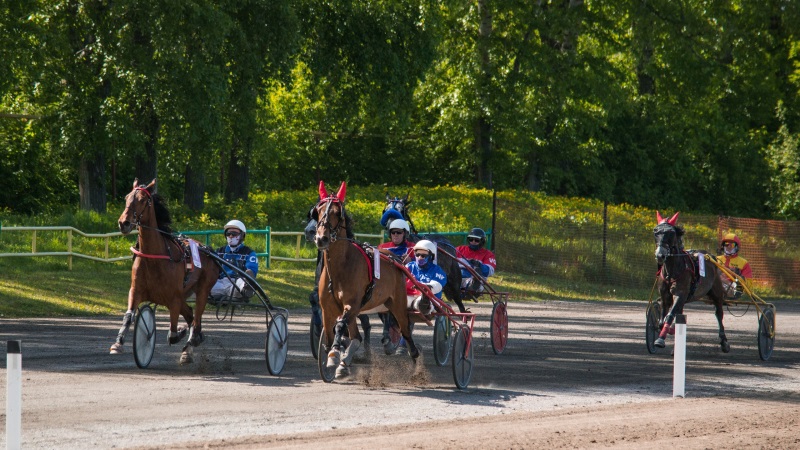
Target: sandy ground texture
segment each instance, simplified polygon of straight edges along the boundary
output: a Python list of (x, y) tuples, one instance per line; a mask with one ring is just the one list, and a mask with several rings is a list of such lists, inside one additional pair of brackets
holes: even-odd
[[(122, 317), (0, 320), (0, 341), (22, 340), (23, 393), (22, 448), (349, 448), (642, 448), (660, 444), (690, 448), (800, 448), (800, 302), (778, 302), (775, 350), (768, 362), (758, 359), (756, 311), (739, 306), (726, 310), (725, 323), (732, 350), (726, 355), (719, 350), (715, 318), (710, 305), (688, 305), (686, 398), (672, 398), (673, 364), (669, 347), (651, 356), (644, 344), (645, 302), (555, 302), (509, 303), (510, 334), (508, 347), (502, 355), (492, 353), (488, 333), (491, 302), (476, 304), (475, 367), (469, 388), (457, 390), (450, 366), (437, 367), (431, 354), (432, 328), (419, 324), (414, 332), (424, 355), (415, 369), (408, 357), (383, 355), (374, 332), (371, 363), (359, 354), (351, 377), (324, 384), (310, 351), (308, 311), (290, 311), (290, 347), (287, 363), (280, 376), (269, 376), (264, 360), (265, 320), (263, 310), (251, 309), (231, 320), (217, 321), (212, 311), (205, 314), (205, 340), (191, 365), (178, 365), (180, 346), (166, 346), (167, 315), (161, 309), (157, 315), (158, 343), (150, 368), (137, 369), (130, 347), (123, 355), (107, 354)], [(6, 363), (4, 350), (0, 360), (0, 383), (6, 384)], [(5, 443), (5, 410), (3, 406), (0, 436)], [(0, 404), (6, 406), (6, 387), (0, 389)]]

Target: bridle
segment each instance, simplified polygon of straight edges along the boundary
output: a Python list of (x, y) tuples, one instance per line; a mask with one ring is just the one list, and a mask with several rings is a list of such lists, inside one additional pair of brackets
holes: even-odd
[(141, 191), (146, 194), (147, 200), (144, 207), (141, 212), (133, 210), (132, 217), (133, 218), (132, 223), (136, 225), (137, 229), (142, 227), (141, 222), (144, 215), (145, 211), (147, 211), (152, 204), (152, 197), (149, 191), (144, 186), (140, 186), (133, 189), (128, 195), (129, 196), (133, 195), (133, 201), (128, 205), (126, 205), (125, 212), (132, 208), (131, 207), (136, 199), (135, 200), (135, 195), (137, 191)]
[[(678, 243), (680, 239), (676, 228), (674, 225), (666, 224), (670, 226), (670, 228), (665, 230), (661, 223), (654, 230), (654, 235), (661, 237), (657, 242), (657, 247), (660, 249), (666, 249), (667, 251), (664, 257), (664, 264), (661, 268), (661, 274), (666, 280), (675, 277), (681, 274), (672, 274), (666, 273), (669, 271), (667, 261), (668, 258), (675, 257), (687, 257), (691, 259), (690, 255), (679, 247)], [(664, 235), (667, 233), (673, 233), (675, 237), (670, 244), (664, 244)], [(693, 264), (690, 263), (687, 269), (693, 271)]]
[[(318, 226), (321, 226), (328, 231), (332, 243), (337, 240), (339, 231), (342, 227), (345, 220), (344, 206), (340, 200), (334, 195), (320, 201), (317, 206), (318, 209), (325, 202), (325, 208), (323, 213), (319, 216)], [(339, 219), (335, 227), (331, 225), (329, 217), (332, 205), (336, 203), (340, 205), (339, 214)]]

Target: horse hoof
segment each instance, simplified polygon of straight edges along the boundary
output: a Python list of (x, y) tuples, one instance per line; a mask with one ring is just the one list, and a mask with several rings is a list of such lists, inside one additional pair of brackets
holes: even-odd
[(726, 341), (721, 343), (721, 349), (723, 353), (727, 353), (730, 352), (730, 344)]
[(655, 340), (654, 345), (656, 347), (661, 348), (665, 348), (666, 344), (664, 339), (663, 338), (659, 338)]
[(328, 354), (328, 361), (327, 359), (326, 367), (329, 369), (336, 367), (340, 364), (340, 351), (335, 349), (332, 349)]
[(179, 342), (186, 336), (187, 330), (186, 328), (180, 328), (182, 329), (178, 329), (177, 333), (173, 334), (172, 331), (168, 332), (168, 341), (170, 345), (173, 345)]
[(188, 352), (183, 352), (180, 359), (180, 365), (192, 363), (193, 359), (192, 355)]
[(123, 353), (123, 345), (119, 343), (114, 343), (110, 348), (110, 354), (119, 354)]
[(336, 378), (342, 378), (350, 375), (350, 371), (348, 367), (343, 364), (341, 364), (337, 367), (335, 375)]

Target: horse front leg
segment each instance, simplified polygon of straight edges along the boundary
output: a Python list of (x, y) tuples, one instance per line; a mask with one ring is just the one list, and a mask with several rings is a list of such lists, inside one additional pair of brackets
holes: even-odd
[[(341, 316), (335, 319), (335, 325), (333, 325), (333, 330), (332, 343), (328, 355), (328, 359), (325, 365), (329, 368), (338, 367), (341, 360), (342, 347), (347, 348), (345, 332), (349, 330), (349, 321), (351, 313), (351, 308), (349, 305), (344, 307), (344, 310)], [(328, 321), (325, 320), (327, 328)]]
[[(350, 365), (355, 354), (360, 347), (362, 342), (362, 338), (358, 330), (358, 327), (355, 321), (350, 321), (347, 324), (347, 329), (348, 333), (351, 338), (349, 344), (348, 343), (345, 350), (341, 356), (341, 361), (336, 371), (336, 377), (339, 378), (347, 376), (350, 374)], [(367, 316), (358, 316), (362, 318)]]
[(666, 316), (658, 338), (654, 341), (654, 347), (663, 348), (666, 346), (665, 340), (667, 335), (670, 331), (676, 315), (682, 313), (686, 300), (685, 296), (679, 295), (673, 295), (673, 300), (674, 302), (669, 312)]
[(110, 348), (110, 354), (117, 354), (122, 353), (125, 340), (125, 336), (131, 325), (139, 302), (135, 300), (133, 288), (130, 288), (128, 296), (128, 309), (123, 317), (122, 325), (118, 332), (115, 342)]

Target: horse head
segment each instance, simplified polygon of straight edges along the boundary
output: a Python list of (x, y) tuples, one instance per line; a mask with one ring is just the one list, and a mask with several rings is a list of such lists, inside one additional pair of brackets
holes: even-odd
[(331, 243), (336, 241), (339, 232), (348, 227), (347, 217), (344, 211), (344, 204), (346, 189), (346, 183), (343, 181), (338, 191), (335, 195), (329, 195), (324, 185), (324, 181), (320, 181), (319, 188), (319, 196), (320, 200), (315, 208), (318, 219), (314, 241), (319, 250), (326, 250)]
[[(125, 198), (126, 201), (125, 208), (118, 220), (118, 224), (120, 231), (124, 234), (129, 234), (134, 228), (140, 225), (144, 216), (153, 204), (153, 196), (155, 192), (156, 180), (154, 179), (147, 185), (139, 185), (138, 178), (133, 181), (133, 189)], [(154, 220), (157, 218), (153, 217), (150, 219)]]
[(676, 225), (678, 215), (677, 211), (670, 219), (664, 219), (657, 211), (657, 226), (653, 229), (656, 246), (655, 253), (655, 257), (659, 264), (664, 264), (668, 256), (674, 255), (679, 253), (683, 246), (682, 241), (682, 237), (684, 233), (684, 227)]
[(387, 203), (383, 211), (380, 222), (381, 226), (385, 227), (395, 219), (403, 219), (411, 224), (407, 208), (411, 201), (408, 194), (401, 198), (399, 197), (391, 197), (387, 192), (386, 199)]

